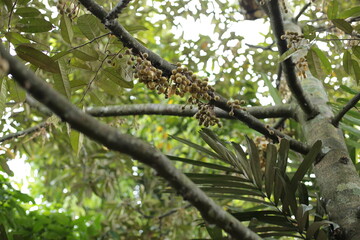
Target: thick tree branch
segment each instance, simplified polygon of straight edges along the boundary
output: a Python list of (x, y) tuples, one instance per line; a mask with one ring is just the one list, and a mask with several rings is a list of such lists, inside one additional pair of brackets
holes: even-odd
[(188, 201), (199, 210), (205, 220), (223, 229), (233, 237), (239, 239), (261, 239), (258, 235), (243, 225), (235, 218), (230, 214), (225, 211), (211, 199), (196, 185), (182, 173), (175, 168), (167, 157), (149, 144), (135, 137), (118, 132), (117, 129), (111, 127), (98, 121), (94, 118), (86, 114), (72, 104), (63, 96), (50, 87), (46, 82), (41, 80), (32, 72), (28, 70), (24, 65), (9, 54), (1, 44), (0, 47), (0, 56), (4, 59), (9, 62), (10, 67), (9, 72), (19, 85), (20, 85), (37, 100), (45, 105), (61, 118), (65, 122), (69, 123), (71, 127), (112, 150), (118, 151), (129, 155), (133, 158), (154, 168), (160, 176), (167, 180), (172, 187)]
[[(309, 98), (306, 94), (301, 86), (300, 82), (298, 80), (295, 70), (294, 64), (291, 58), (289, 58), (282, 62), (283, 69), (287, 83), (291, 92), (292, 92), (302, 110), (307, 114), (310, 119), (315, 116), (319, 113), (316, 107), (312, 103)], [(284, 28), (282, 16), (279, 6), (278, 0), (270, 0), (268, 4), (269, 6), (269, 15), (272, 28), (275, 36), (279, 51), (280, 55), (284, 54), (288, 50), (286, 41), (280, 38), (284, 33)]]
[(337, 115), (333, 118), (332, 123), (335, 127), (337, 127), (339, 123), (342, 118), (349, 110), (355, 106), (360, 99), (360, 93), (359, 93), (353, 97), (342, 109)]
[[(85, 109), (86, 113), (96, 117), (128, 116), (129, 115), (164, 115), (173, 116), (192, 117), (198, 111), (198, 107), (189, 108), (188, 106), (184, 109), (182, 109), (184, 105), (178, 104), (131, 104), (127, 105), (112, 106), (98, 107), (90, 107)], [(272, 106), (262, 107), (249, 107), (244, 109), (248, 112), (254, 116), (254, 117), (262, 119), (265, 118), (276, 118), (280, 117), (293, 118), (295, 112), (292, 105), (285, 104), (283, 105)], [(226, 112), (219, 108), (215, 108), (215, 113), (217, 117), (222, 118), (230, 119), (234, 119), (234, 117), (229, 116), (228, 112)]]
[[(119, 23), (113, 20), (109, 21), (106, 20), (107, 12), (99, 5), (95, 1), (91, 0), (79, 0), (81, 4), (87, 8), (92, 14), (99, 18), (112, 33), (119, 38), (119, 39), (126, 47), (131, 48), (133, 53), (137, 54), (144, 53), (148, 53), (148, 60), (150, 60), (155, 67), (160, 69), (163, 71), (163, 75), (167, 76), (171, 76), (171, 71), (177, 67), (175, 65), (171, 64), (150, 50), (145, 47), (134, 38)], [(234, 111), (236, 118), (242, 121), (250, 127), (256, 130), (277, 142), (279, 138), (284, 138), (289, 139), (291, 148), (296, 151), (298, 151), (301, 153), (307, 153), (309, 149), (308, 146), (280, 132), (275, 129), (268, 129), (261, 121), (250, 114), (246, 112), (239, 110)], [(219, 101), (212, 100), (211, 103), (215, 106), (229, 112), (231, 110), (227, 104), (227, 100), (220, 96), (221, 100)], [(307, 103), (303, 103), (301, 104), (308, 107), (307, 109), (312, 110)], [(296, 80), (296, 74), (295, 77)]]

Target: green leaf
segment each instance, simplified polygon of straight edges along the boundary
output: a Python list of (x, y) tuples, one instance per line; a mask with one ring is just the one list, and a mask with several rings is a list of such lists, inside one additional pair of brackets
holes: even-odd
[(83, 34), (85, 36), (90, 40), (91, 40), (99, 36), (100, 34), (100, 30), (99, 25), (100, 27), (100, 22), (96, 17), (91, 14), (86, 14), (81, 16), (80, 16), (77, 21), (77, 25), (80, 30)]
[(35, 33), (46, 32), (50, 31), (53, 27), (53, 25), (48, 21), (42, 18), (34, 18), (30, 17), (28, 18), (24, 18), (19, 20), (15, 26), (15, 28), (21, 32)]
[(170, 135), (170, 137), (189, 146), (190, 147), (200, 151), (201, 152), (216, 159), (220, 159), (220, 158), (216, 153), (205, 148), (201, 146), (191, 142), (185, 139), (180, 138), (173, 135)]
[(308, 170), (311, 166), (315, 160), (317, 156), (320, 152), (321, 150), (322, 142), (319, 140), (314, 143), (314, 144), (307, 155), (306, 155), (304, 159), (301, 163), (291, 180), (291, 185), (294, 190), (297, 186), (298, 182), (302, 181), (303, 178)]
[(291, 48), (289, 49), (280, 56), (278, 60), (278, 63), (280, 63), (291, 57), (295, 52), (299, 50), (300, 49)]
[(30, 43), (30, 40), (24, 37), (19, 33), (15, 32), (8, 32), (4, 34), (8, 41), (12, 43), (14, 45), (18, 45), (28, 43)]
[(14, 198), (19, 199), (20, 201), (24, 203), (28, 203), (30, 202), (35, 203), (34, 199), (30, 196), (26, 194), (22, 193), (19, 191), (14, 191)]
[(354, 89), (347, 87), (349, 86), (344, 85), (340, 85), (340, 88), (346, 92), (352, 94), (359, 94), (357, 93), (359, 92)]
[(72, 23), (69, 17), (68, 18), (65, 14), (61, 16), (60, 25), (61, 34), (64, 41), (70, 44), (71, 44), (73, 38), (73, 34)]
[(298, 222), (298, 227), (300, 231), (304, 231), (307, 223), (308, 223), (309, 217), (309, 211), (312, 210), (313, 207), (310, 205), (306, 205), (302, 204), (298, 207), (297, 211), (296, 215), (295, 215)]
[(71, 90), (67, 72), (67, 63), (63, 59), (58, 61), (59, 69), (60, 69), (60, 73), (54, 75), (54, 88), (59, 92), (65, 96), (69, 99), (70, 99), (71, 94)]
[(5, 77), (1, 77), (3, 78), (0, 78), (0, 119), (1, 119), (4, 113), (6, 105), (7, 91), (7, 86), (6, 82), (7, 82)]
[(121, 69), (117, 69), (110, 67), (103, 70), (103, 71), (106, 76), (115, 83), (122, 87), (127, 88), (133, 88), (134, 84), (132, 80), (132, 76), (127, 75), (130, 74), (129, 72)]
[(83, 144), (84, 135), (81, 133), (72, 129), (71, 129), (69, 125), (67, 125), (68, 127), (69, 137), (71, 145), (72, 148), (76, 155), (78, 157)]
[(326, 75), (322, 67), (321, 61), (317, 53), (317, 51), (315, 51), (315, 48), (311, 47), (308, 51), (306, 58), (308, 62), (308, 65), (309, 69), (313, 76), (319, 79), (323, 79), (325, 76)]
[(277, 155), (277, 151), (276, 147), (272, 144), (268, 144), (267, 146), (266, 153), (266, 157), (265, 176), (265, 190), (268, 198), (270, 198), (272, 193), (273, 187), (274, 178), (275, 166)]
[(360, 60), (360, 46), (354, 46), (351, 48), (354, 55)]
[(219, 165), (211, 163), (207, 163), (205, 162), (199, 161), (183, 158), (178, 157), (174, 156), (167, 155), (167, 157), (171, 160), (178, 161), (193, 165), (198, 166), (200, 166), (211, 169), (219, 170), (227, 172), (238, 172), (239, 174), (239, 171), (235, 170), (235, 169)]
[(74, 56), (82, 60), (87, 61), (95, 61), (99, 59), (99, 55), (97, 51), (95, 50), (90, 46), (86, 45), (73, 51)]
[(353, 28), (350, 23), (349, 23), (342, 19), (333, 19), (331, 20), (332, 22), (335, 26), (343, 31), (348, 34), (352, 34)]
[(320, 228), (321, 227), (325, 225), (333, 224), (333, 222), (325, 220), (320, 221), (314, 222), (309, 226), (309, 227), (306, 233), (306, 239), (312, 239), (312, 238), (314, 235)]
[(8, 175), (10, 176), (14, 176), (14, 173), (13, 172), (9, 167), (7, 163), (7, 161), (4, 157), (0, 157), (0, 166), (3, 172), (4, 172)]
[(269, 88), (269, 92), (274, 101), (276, 105), (281, 105), (282, 103), (282, 101), (279, 93), (277, 89), (273, 87), (273, 86), (271, 82), (267, 76), (267, 75), (262, 73), (261, 75), (263, 80), (264, 80), (265, 85)]
[(212, 240), (222, 240), (223, 238), (222, 233), (222, 229), (218, 227), (215, 225), (211, 225), (205, 224), (207, 231), (209, 234)]
[(19, 45), (19, 46), (15, 48), (15, 50), (19, 57), (23, 59), (24, 60), (29, 62), (35, 66), (40, 68), (46, 71), (54, 73), (59, 73), (59, 67), (57, 63), (51, 59), (51, 58), (40, 51), (36, 49), (29, 46), (23, 45)]
[(329, 60), (328, 60), (329, 58), (325, 55), (323, 51), (322, 51), (317, 47), (314, 46), (314, 44), (311, 48), (316, 54), (320, 60), (322, 65), (322, 69), (326, 71), (325, 72), (326, 74), (330, 74), (332, 70), (332, 68)]
[(315, 39), (316, 35), (316, 28), (314, 26), (310, 25), (309, 25), (308, 24), (304, 26), (303, 31), (304, 37), (305, 39), (309, 39), (310, 41), (314, 39)]
[(287, 159), (289, 148), (290, 145), (288, 140), (284, 139), (282, 139), (280, 143), (280, 148), (278, 152), (278, 156), (276, 164), (276, 168), (280, 175), (275, 175), (274, 188), (274, 202), (277, 206), (278, 205), (281, 195), (283, 191), (283, 186), (282, 181), (279, 176), (283, 176), (285, 173), (286, 168), (287, 164)]
[(127, 31), (131, 34), (134, 34), (140, 31), (143, 31), (150, 30), (144, 26), (140, 25), (131, 25), (126, 27), (125, 27)]
[(41, 16), (41, 12), (37, 9), (32, 7), (19, 7), (21, 8), (17, 8), (17, 11), (16, 9), (15, 14), (20, 16), (23, 17), (31, 17), (33, 18)]
[(26, 91), (21, 88), (13, 79), (9, 79), (11, 80), (8, 80), (9, 94), (10, 99), (15, 101), (17, 103), (24, 102), (26, 98)]
[(353, 75), (355, 80), (357, 84), (359, 84), (360, 78), (360, 68), (359, 64), (356, 60), (352, 60), (352, 65), (354, 73), (354, 75)]
[(245, 153), (239, 144), (232, 142), (232, 145), (235, 151), (236, 157), (237, 155), (237, 160), (240, 164), (240, 166), (239, 170), (243, 171), (243, 173), (248, 180), (252, 179), (253, 177), (252, 171), (248, 160)]
[(352, 64), (352, 60), (351, 55), (349, 51), (345, 50), (344, 52), (343, 61), (343, 66), (346, 73), (351, 74)]
[(339, 5), (338, 2), (338, 0), (334, 0), (330, 1), (327, 9), (327, 13), (328, 19), (333, 19), (337, 18)]
[(260, 160), (258, 150), (255, 144), (250, 138), (246, 136), (247, 143), (248, 147), (249, 157), (250, 155), (250, 165), (254, 178), (254, 182), (260, 190), (262, 187), (262, 176), (260, 164)]
[(349, 9), (343, 11), (339, 14), (339, 18), (343, 19), (351, 17), (359, 17), (360, 15), (360, 6), (355, 6), (357, 7), (353, 7)]
[(255, 218), (259, 221), (270, 224), (291, 228), (294, 230), (296, 230), (293, 225), (289, 222), (287, 218), (283, 216), (281, 212), (273, 211), (251, 211), (247, 212), (233, 213), (231, 214), (240, 221), (249, 221), (253, 218)]

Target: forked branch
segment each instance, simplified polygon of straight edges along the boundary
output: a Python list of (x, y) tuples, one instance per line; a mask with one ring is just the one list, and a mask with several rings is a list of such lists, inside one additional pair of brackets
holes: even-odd
[(80, 132), (110, 149), (124, 153), (139, 161), (148, 165), (157, 171), (158, 175), (167, 180), (174, 189), (195, 207), (199, 210), (205, 220), (212, 224), (215, 224), (236, 239), (242, 239), (257, 240), (261, 238), (258, 235), (242, 224), (230, 214), (225, 211), (211, 199), (196, 185), (187, 177), (181, 172), (176, 169), (168, 158), (158, 150), (154, 148), (149, 144), (141, 140), (130, 135), (120, 133), (117, 129), (100, 122), (85, 113), (72, 104), (63, 96), (50, 87), (46, 82), (39, 79), (34, 73), (30, 71), (19, 61), (10, 55), (1, 44), (0, 47), (0, 56), (8, 62), (10, 67), (9, 72), (19, 85), (20, 85), (37, 100), (45, 105), (65, 122), (69, 123), (72, 128)]
[[(116, 21), (107, 21), (106, 17), (108, 14), (102, 7), (92, 0), (79, 0), (81, 4), (87, 8), (91, 13), (102, 21), (108, 29), (112, 31), (113, 35), (117, 36), (122, 43), (127, 47), (131, 49), (134, 54), (142, 54), (146, 53), (148, 56), (147, 58), (152, 64), (155, 67), (162, 70), (164, 76), (170, 76), (172, 71), (172, 70), (176, 69), (176, 65), (171, 64), (150, 50), (145, 47), (140, 43), (122, 26)], [(249, 113), (237, 109), (235, 117), (242, 121), (250, 127), (258, 131), (277, 142), (279, 138), (285, 138), (290, 140), (292, 149), (301, 153), (307, 153), (309, 147), (306, 145), (280, 132), (275, 129), (270, 129), (271, 131), (258, 119), (253, 116)], [(227, 103), (227, 100), (219, 96), (221, 101), (213, 100), (211, 102), (214, 106), (218, 107), (227, 112), (231, 111), (226, 103)], [(309, 113), (313, 113), (313, 109), (306, 102), (301, 105), (306, 106)], [(296, 81), (296, 74), (295, 79)]]
[[(289, 58), (282, 62), (284, 74), (288, 85), (291, 92), (297, 101), (302, 110), (307, 114), (310, 119), (315, 116), (319, 113), (315, 105), (311, 102), (309, 98), (304, 91), (297, 77), (295, 70), (295, 66), (291, 58)], [(268, 3), (269, 15), (272, 28), (275, 36), (279, 51), (280, 55), (284, 54), (288, 50), (287, 46), (287, 42), (280, 37), (285, 34), (284, 30), (284, 26), (281, 12), (279, 6), (278, 0), (269, 0)]]

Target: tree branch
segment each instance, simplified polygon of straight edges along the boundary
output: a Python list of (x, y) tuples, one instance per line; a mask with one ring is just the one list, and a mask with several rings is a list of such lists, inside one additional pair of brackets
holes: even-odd
[[(118, 22), (113, 20), (109, 21), (106, 20), (107, 13), (102, 7), (92, 0), (79, 0), (81, 4), (87, 8), (92, 14), (99, 18), (112, 33), (119, 38), (119, 39), (126, 47), (131, 48), (133, 53), (138, 54), (148, 53), (148, 60), (157, 68), (162, 70), (164, 76), (170, 76), (172, 71), (177, 67), (172, 64), (161, 58), (161, 57), (145, 47), (134, 38), (127, 32), (125, 28), (121, 26)], [(239, 110), (234, 111), (236, 118), (242, 121), (250, 127), (258, 131), (278, 143), (278, 138), (284, 138), (289, 139), (291, 148), (296, 151), (298, 151), (301, 153), (307, 153), (310, 147), (280, 132), (275, 129), (268, 129), (263, 123), (253, 116), (246, 112)], [(219, 101), (212, 100), (211, 103), (215, 106), (220, 108), (228, 112), (231, 110), (227, 104), (227, 100), (219, 96), (222, 99)], [(303, 101), (301, 105), (308, 107), (306, 109), (312, 110), (306, 102), (304, 104)], [(292, 69), (294, 74), (295, 74), (293, 67)], [(295, 79), (296, 81), (296, 75), (294, 75)]]
[[(194, 116), (198, 110), (197, 106), (192, 108), (187, 107), (183, 109), (184, 105), (178, 104), (130, 104), (128, 105), (111, 106), (99, 107), (90, 107), (85, 109), (86, 113), (96, 117), (110, 117), (117, 116), (140, 115), (162, 115), (175, 116), (190, 117)], [(285, 104), (283, 105), (272, 106), (262, 107), (251, 107), (245, 108), (247, 112), (260, 119), (265, 118), (276, 118), (280, 117), (293, 118), (295, 112), (292, 105)], [(222, 118), (230, 119), (234, 119), (234, 117), (229, 116), (228, 112), (226, 112), (219, 108), (215, 108), (215, 113), (217, 117)]]
[[(291, 58), (289, 58), (282, 62), (283, 70), (284, 71), (286, 80), (290, 90), (294, 96), (302, 110), (307, 114), (310, 119), (315, 116), (319, 113), (316, 107), (312, 103), (309, 98), (304, 91), (296, 75), (294, 64)], [(284, 28), (282, 16), (279, 6), (278, 0), (270, 0), (268, 4), (269, 6), (269, 13), (271, 25), (275, 36), (279, 51), (280, 55), (284, 54), (288, 50), (286, 41), (281, 39), (281, 36), (284, 35)]]
[(291, 149), (292, 149), (300, 153), (305, 154), (309, 152), (310, 148), (309, 146), (303, 143), (296, 140), (274, 128), (263, 123), (258, 119), (253, 116), (246, 111), (238, 109), (232, 109), (230, 107), (227, 103), (226, 99), (220, 96), (219, 95), (220, 100), (217, 101), (213, 100), (210, 103), (217, 107), (229, 112), (233, 110), (234, 114), (234, 117), (247, 124), (251, 128), (261, 133), (265, 136), (277, 143), (282, 138), (289, 140)]
[(106, 18), (109, 20), (112, 20), (117, 18), (118, 14), (120, 14), (124, 8), (128, 5), (131, 0), (120, 0), (116, 6), (109, 12)]
[(2, 137), (0, 137), (0, 142), (3, 142), (9, 140), (27, 135), (40, 130), (44, 128), (45, 128), (51, 124), (47, 122), (43, 122), (35, 126), (29, 128), (22, 131), (17, 131), (19, 132), (9, 134)]
[(260, 237), (242, 224), (234, 217), (219, 206), (211, 199), (196, 185), (182, 173), (175, 168), (167, 157), (149, 144), (139, 139), (129, 135), (120, 133), (116, 129), (98, 121), (94, 118), (86, 114), (72, 104), (63, 96), (50, 87), (46, 82), (39, 79), (34, 73), (30, 71), (19, 61), (10, 55), (1, 44), (0, 47), (0, 56), (8, 62), (10, 67), (9, 72), (19, 85), (20, 85), (37, 100), (45, 105), (61, 118), (65, 122), (69, 123), (72, 128), (80, 132), (110, 149), (124, 153), (139, 161), (148, 165), (156, 170), (158, 175), (166, 179), (173, 188), (188, 201), (199, 210), (205, 220), (212, 224), (215, 224), (235, 238), (240, 239), (258, 240)]
[(296, 16), (294, 19), (295, 23), (297, 23), (299, 18), (300, 18), (300, 17), (307, 9), (307, 8), (311, 6), (311, 2), (310, 2), (306, 4), (305, 4), (298, 14)]
[(360, 99), (360, 93), (359, 93), (353, 97), (342, 109), (337, 115), (333, 118), (332, 123), (335, 127), (338, 127), (339, 123), (342, 118), (349, 110), (355, 106)]

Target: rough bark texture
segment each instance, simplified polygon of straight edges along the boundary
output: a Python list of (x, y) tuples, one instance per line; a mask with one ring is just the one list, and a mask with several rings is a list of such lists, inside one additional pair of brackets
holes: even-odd
[[(333, 125), (332, 122), (334, 115), (331, 108), (327, 105), (328, 99), (323, 83), (318, 79), (312, 76), (308, 70), (306, 78), (301, 81), (301, 87), (303, 91), (301, 95), (306, 94), (306, 100), (316, 107), (319, 114), (310, 119), (305, 107), (297, 109), (299, 122), (302, 126), (305, 139), (307, 144), (312, 145), (318, 140), (322, 140), (323, 146), (322, 153), (325, 155), (315, 164), (314, 171), (316, 178), (316, 183), (320, 190), (321, 200), (325, 202), (325, 207), (331, 221), (335, 222), (341, 227), (333, 234), (332, 239), (343, 240), (360, 240), (360, 179), (353, 163), (350, 158), (341, 129)], [(285, 31), (297, 31), (300, 35), (301, 29), (292, 18), (289, 14), (282, 14)], [(269, 5), (273, 7), (277, 4), (277, 0), (270, 0)], [(295, 96), (299, 93), (294, 88), (290, 88)], [(279, 41), (280, 36), (274, 31), (276, 37)], [(271, 10), (270, 17), (274, 17)], [(277, 24), (274, 28), (280, 28)], [(295, 98), (299, 101), (301, 99)], [(296, 61), (296, 59), (291, 60)]]

